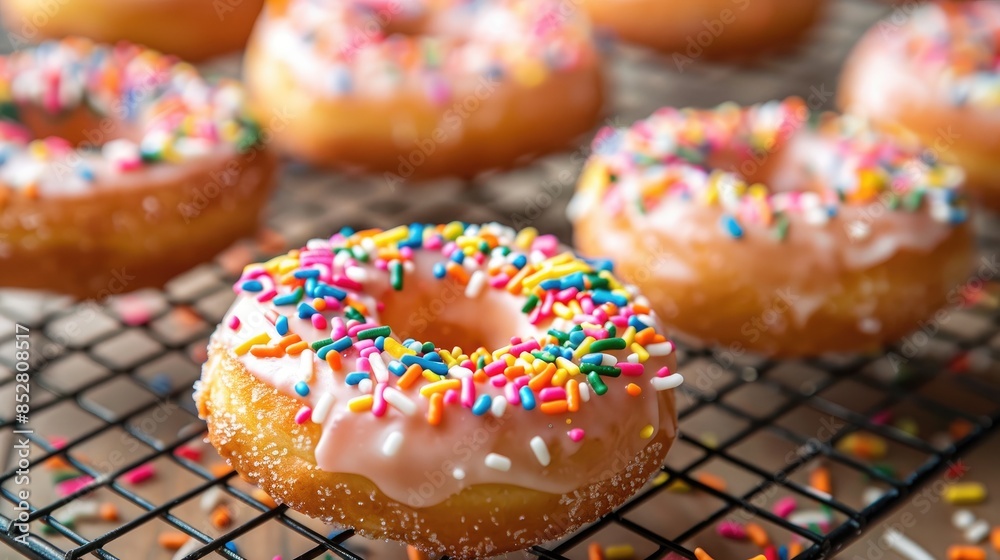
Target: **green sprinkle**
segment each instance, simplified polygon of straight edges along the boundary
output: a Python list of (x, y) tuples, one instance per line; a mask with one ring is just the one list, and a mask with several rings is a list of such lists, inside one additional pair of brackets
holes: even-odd
[(424, 353), (428, 353), (435, 350), (435, 347), (433, 343), (428, 341), (429, 342), (423, 342), (422, 345), (421, 352)]
[(608, 338), (606, 339), (598, 340), (592, 343), (590, 347), (590, 352), (602, 352), (608, 350), (621, 350), (626, 348), (626, 341), (621, 338)]
[(782, 241), (786, 238), (789, 226), (789, 222), (787, 218), (784, 214), (777, 214), (775, 217), (775, 222), (774, 235), (777, 240)]
[(57, 483), (76, 478), (80, 477), (81, 473), (75, 471), (67, 470), (59, 470), (52, 475), (53, 482)]
[(579, 365), (581, 372), (588, 374), (588, 378), (591, 373), (604, 376), (615, 377), (619, 377), (621, 374), (621, 369), (615, 366), (608, 366), (596, 364), (585, 363)]
[(373, 339), (380, 337), (378, 336), (387, 337), (391, 334), (391, 328), (388, 326), (382, 326), (363, 330), (358, 332), (357, 336), (358, 340)]
[(539, 300), (538, 296), (532, 293), (527, 299), (524, 305), (521, 309), (522, 313), (530, 313), (535, 307), (538, 304)]
[(593, 389), (596, 394), (600, 396), (605, 394), (608, 390), (607, 386), (602, 380), (597, 372), (592, 372), (587, 374), (587, 378), (590, 385)]
[(569, 335), (565, 332), (554, 329), (549, 329), (546, 333), (558, 339), (560, 344), (564, 343), (569, 340)]
[(333, 343), (333, 338), (328, 338), (320, 340), (314, 342), (310, 345), (313, 350), (316, 351), (323, 347)]
[(615, 337), (617, 334), (617, 328), (614, 324), (609, 322), (605, 327), (608, 331), (610, 337)]
[(922, 202), (924, 194), (924, 190), (914, 190), (906, 195), (903, 202), (903, 205), (906, 210), (912, 212), (918, 210)]
[(897, 210), (900, 205), (900, 198), (897, 194), (893, 192), (889, 192), (887, 195), (887, 199), (886, 206), (891, 210)]
[(584, 275), (587, 280), (589, 280), (589, 284), (591, 289), (604, 289), (609, 287), (609, 283), (608, 279), (597, 274), (589, 273)]
[(403, 287), (403, 266), (401, 262), (397, 260), (393, 260), (389, 267), (391, 287), (396, 291), (401, 291)]
[(352, 306), (348, 306), (345, 311), (344, 314), (348, 319), (352, 319), (364, 322), (365, 320), (364, 316), (356, 309)]
[(477, 369), (482, 369), (487, 365), (486, 362), (485, 356), (480, 356), (480, 357), (477, 362)]
[(356, 245), (351, 248), (351, 252), (355, 259), (359, 261), (364, 263), (369, 261), (369, 257), (368, 252), (364, 250), (364, 248), (359, 245)]
[(534, 357), (543, 361), (551, 363), (555, 361), (556, 357), (549, 352), (536, 350), (531, 352)]

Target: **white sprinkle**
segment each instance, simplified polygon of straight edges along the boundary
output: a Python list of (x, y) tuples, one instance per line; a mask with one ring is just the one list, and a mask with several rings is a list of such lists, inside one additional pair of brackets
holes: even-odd
[(304, 349), (300, 355), (300, 378), (307, 383), (311, 382), (314, 376), (314, 362), (313, 358), (314, 354), (311, 349)]
[(359, 266), (352, 266), (345, 269), (345, 275), (350, 279), (356, 282), (361, 283), (365, 283), (368, 279), (368, 275), (367, 271), (363, 268)]
[(485, 458), (484, 464), (485, 462), (486, 467), (503, 472), (508, 472), (512, 464), (510, 458), (494, 453), (490, 453)]
[(364, 394), (368, 394), (372, 393), (374, 385), (371, 378), (364, 378), (359, 382), (358, 387), (359, 391)]
[(307, 241), (306, 245), (307, 249), (314, 250), (320, 250), (324, 249), (329, 250), (331, 247), (329, 240), (320, 238), (315, 238)]
[(502, 417), (506, 410), (507, 406), (507, 401), (505, 397), (501, 395), (496, 397), (492, 400), (491, 409), (492, 415), (498, 418)]
[(788, 521), (793, 524), (803, 527), (807, 527), (810, 525), (819, 525), (830, 522), (830, 518), (823, 510), (807, 510), (803, 511), (798, 511), (790, 514)]
[(457, 379), (461, 379), (469, 377), (473, 377), (474, 372), (467, 368), (460, 366), (455, 366), (448, 370), (449, 376)]
[(465, 294), (467, 298), (477, 298), (480, 294), (486, 282), (486, 274), (481, 270), (476, 270), (472, 274), (466, 287)]
[(205, 512), (209, 513), (215, 509), (220, 504), (224, 501), (225, 496), (222, 490), (217, 486), (213, 486), (202, 494), (199, 503), (200, 508)]
[(375, 241), (370, 237), (365, 237), (361, 239), (361, 246), (366, 252), (371, 253), (375, 251), (377, 247)]
[(618, 361), (616, 357), (608, 353), (604, 353), (602, 356), (602, 360), (601, 365), (606, 366), (613, 366), (617, 365)]
[(456, 480), (461, 480), (465, 478), (465, 471), (462, 469), (457, 467), (453, 470), (452, 475)]
[(382, 447), (382, 453), (386, 456), (390, 457), (395, 456), (401, 447), (404, 438), (402, 433), (398, 431), (394, 431), (388, 435), (385, 440)]
[(193, 538), (189, 538), (177, 551), (171, 560), (183, 560), (192, 553), (198, 550), (202, 545), (200, 540)]
[(540, 464), (544, 467), (549, 465), (551, 460), (550, 452), (544, 440), (539, 436), (535, 436), (530, 441), (530, 446)]
[(973, 525), (977, 521), (975, 516), (969, 509), (960, 509), (955, 511), (952, 517), (952, 522), (955, 528), (964, 531)]
[(674, 345), (669, 341), (666, 341), (652, 344), (646, 346), (645, 349), (650, 356), (666, 356), (671, 354), (674, 349)]
[(311, 414), (311, 419), (313, 423), (322, 424), (326, 418), (334, 403), (335, 399), (334, 395), (331, 393), (324, 393), (319, 399), (313, 408)]
[(639, 357), (637, 353), (632, 353), (627, 356), (627, 361), (630, 363), (639, 363)]
[(985, 540), (989, 536), (991, 527), (988, 521), (982, 519), (975, 522), (965, 530), (963, 535), (966, 541), (972, 544), (978, 544)]
[(581, 383), (579, 386), (580, 396), (582, 402), (589, 402), (591, 396), (590, 392), (589, 385), (585, 383)]
[(651, 385), (658, 391), (673, 389), (679, 386), (683, 383), (683, 376), (678, 373), (674, 373), (665, 377), (655, 377), (650, 380)]
[(369, 357), (368, 360), (375, 378), (378, 383), (387, 383), (389, 378), (389, 374), (387, 367), (380, 354), (376, 353), (372, 353)]
[(417, 406), (413, 401), (402, 392), (392, 387), (386, 387), (383, 392), (383, 397), (387, 403), (391, 405), (400, 412), (407, 416), (413, 416), (417, 411)]
[(422, 345), (419, 341), (415, 341), (410, 343), (407, 347), (411, 350), (415, 352), (420, 353), (422, 349)]
[(908, 560), (934, 560), (934, 557), (921, 547), (898, 531), (894, 529), (888, 529), (884, 535), (884, 539), (889, 548), (893, 550)]
[(877, 501), (882, 498), (886, 494), (883, 490), (877, 487), (870, 486), (866, 488), (863, 492), (862, 497), (863, 502), (866, 507)]

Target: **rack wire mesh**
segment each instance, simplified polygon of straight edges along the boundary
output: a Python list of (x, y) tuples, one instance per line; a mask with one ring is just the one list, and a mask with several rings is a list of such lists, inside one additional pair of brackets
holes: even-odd
[[(219, 469), (214, 451), (201, 445), (205, 425), (197, 419), (190, 391), (205, 355), (207, 338), (234, 298), (230, 285), (244, 263), (342, 226), (387, 227), (412, 221), (491, 220), (538, 227), (570, 241), (564, 211), (584, 150), (546, 157), (518, 170), (477, 179), (474, 184), (443, 180), (415, 191), (396, 192), (377, 179), (325, 174), (289, 166), (269, 213), (269, 232), (174, 280), (161, 291), (147, 290), (88, 302), (0, 291), (0, 433), (4, 472), (0, 477), (0, 538), (7, 551), (38, 559), (95, 557), (103, 559), (157, 557), (156, 535), (166, 530), (182, 531), (199, 545), (186, 557), (266, 558), (398, 558), (404, 553), (397, 545), (367, 542), (349, 531), (335, 531), (264, 498), (234, 472)], [(1000, 346), (999, 285), (981, 276), (955, 288), (961, 302), (885, 353), (778, 362), (724, 350), (684, 346), (678, 355), (689, 380), (680, 394), (681, 435), (658, 478), (620, 509), (562, 540), (530, 549), (526, 554), (552, 559), (586, 557), (587, 543), (629, 542), (639, 558), (691, 558), (693, 546), (716, 539), (712, 528), (723, 519), (753, 519), (765, 526), (775, 543), (796, 539), (806, 546), (799, 559), (829, 558), (946, 468), (961, 477), (961, 456), (994, 431), (1000, 418), (1000, 386), (992, 360)], [(860, 32), (892, 8), (862, 0), (838, 0), (808, 43), (792, 53), (741, 66), (696, 63), (679, 71), (672, 59), (616, 47), (608, 62), (614, 84), (612, 125), (629, 123), (661, 105), (704, 105), (730, 100), (749, 102), (797, 94), (824, 108), (831, 104), (839, 64)], [(31, 420), (25, 425), (13, 412), (15, 324), (31, 329)], [(839, 481), (862, 480), (882, 490), (878, 500), (865, 504), (858, 489), (823, 496), (808, 485), (808, 472), (823, 461)], [(32, 496), (26, 515), (32, 534), (26, 543), (14, 542), (18, 498), (18, 442), (27, 440)], [(119, 519), (76, 523), (65, 513), (92, 499), (117, 504)], [(823, 512), (822, 524), (795, 523), (770, 512), (775, 501), (793, 496), (802, 510)], [(236, 523), (219, 529), (208, 522), (202, 505), (222, 499), (229, 503)], [(892, 466), (850, 450), (860, 434), (887, 447)], [(980, 229), (983, 254), (998, 254), (1000, 233), (988, 226)], [(151, 483), (133, 484), (128, 473), (150, 463), (159, 471)], [(91, 477), (89, 483), (55, 493), (57, 481), (70, 476)], [(920, 419), (920, 433), (884, 421), (889, 417)], [(733, 557), (753, 555), (753, 548), (726, 548)], [(952, 438), (935, 436), (951, 427)]]

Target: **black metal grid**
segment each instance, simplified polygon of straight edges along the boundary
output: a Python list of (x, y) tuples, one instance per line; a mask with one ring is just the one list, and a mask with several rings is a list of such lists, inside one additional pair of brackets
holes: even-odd
[[(999, 284), (973, 282), (962, 288), (978, 304), (950, 311), (933, 338), (920, 342), (916, 356), (905, 347), (886, 350), (905, 357), (903, 368), (893, 368), (886, 355), (826, 357), (808, 361), (778, 362), (684, 346), (678, 355), (689, 380), (680, 393), (681, 436), (663, 468), (669, 481), (651, 484), (622, 508), (562, 541), (532, 548), (528, 553), (543, 558), (577, 558), (588, 542), (634, 542), (638, 558), (694, 558), (690, 551), (720, 520), (749, 515), (775, 533), (807, 543), (801, 559), (828, 558), (992, 432), (1000, 419), (1000, 385), (990, 371), (1000, 342)], [(206, 340), (233, 298), (229, 286), (240, 263), (277, 249), (247, 243), (175, 280), (164, 289), (84, 303), (0, 291), (0, 398), (12, 403), (14, 323), (30, 326), (33, 352), (31, 461), (35, 491), (30, 515), (32, 535), (28, 549), (13, 544), (14, 469), (13, 430), (19, 429), (7, 404), (0, 408), (0, 444), (4, 445), (4, 473), (0, 478), (0, 542), (31, 558), (131, 558), (130, 547), (149, 547), (159, 529), (178, 529), (203, 544), (187, 558), (215, 555), (233, 559), (248, 557), (225, 548), (225, 543), (270, 543), (287, 558), (365, 558), (367, 545), (349, 531), (336, 533), (284, 507), (269, 508), (233, 473), (213, 475), (209, 459), (194, 462), (174, 454), (179, 447), (200, 442), (205, 428), (196, 418), (190, 386), (203, 359)], [(481, 179), (472, 187), (448, 180), (422, 189), (417, 197), (393, 191), (376, 180), (327, 175), (291, 167), (273, 204), (269, 225), (279, 240), (293, 245), (342, 225), (386, 227), (410, 221), (525, 221), (569, 240), (564, 210), (573, 182), (559, 179), (580, 160), (565, 154), (542, 159), (521, 170)], [(612, 66), (616, 81), (614, 122), (629, 122), (663, 103), (703, 105), (732, 98), (746, 102), (792, 94), (807, 96), (832, 90), (839, 61), (854, 38), (888, 8), (858, 0), (835, 1), (830, 19), (799, 52), (744, 68), (699, 64), (677, 75), (669, 60), (634, 51), (615, 51)], [(866, 507), (849, 495), (819, 496), (804, 482), (805, 473), (821, 459), (836, 473), (862, 475), (888, 492)], [(59, 510), (92, 492), (121, 505), (121, 522), (69, 525), (58, 521)], [(881, 437), (905, 465), (895, 474), (839, 449), (837, 444), (856, 431)], [(944, 442), (910, 435), (877, 419), (885, 411), (918, 412), (933, 429), (943, 429), (958, 419), (969, 428), (961, 438)], [(835, 524), (825, 535), (770, 514), (769, 503), (788, 494), (809, 508), (827, 508)], [(211, 529), (194, 505), (215, 487), (241, 512), (232, 528)], [(56, 458), (97, 482), (62, 498), (48, 491), (46, 462)], [(123, 474), (152, 461), (163, 474), (151, 490), (125, 482)], [(984, 253), (997, 254), (1000, 236), (987, 226), (981, 238)], [(701, 475), (715, 472), (738, 482), (725, 490), (706, 484)], [(721, 438), (698, 432), (699, 423), (725, 433)], [(689, 495), (673, 494), (678, 480), (694, 490)], [(780, 462), (773, 462), (774, 449), (788, 450)], [(58, 449), (53, 438), (71, 432)], [(837, 429), (815, 429), (817, 419)], [(166, 420), (147, 421), (166, 409)]]

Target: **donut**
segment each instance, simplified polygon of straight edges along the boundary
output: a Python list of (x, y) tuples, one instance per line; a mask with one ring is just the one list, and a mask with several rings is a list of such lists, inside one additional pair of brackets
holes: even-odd
[(680, 71), (700, 57), (723, 58), (753, 54), (762, 51), (786, 48), (798, 42), (823, 13), (825, 2), (820, 0), (793, 2), (782, 0), (581, 0), (584, 8), (598, 29), (609, 31), (620, 40), (671, 53), (674, 62)]
[(611, 254), (622, 277), (641, 288), (665, 323), (692, 338), (718, 344), (733, 356), (749, 351), (784, 357), (870, 350), (909, 334), (944, 305), (958, 303), (974, 257), (960, 168), (935, 161), (913, 138), (889, 135), (854, 117), (810, 112), (803, 100), (793, 98), (746, 107), (726, 104), (712, 110), (664, 108), (626, 129), (604, 130), (598, 136), (570, 207), (577, 246), (583, 254)]
[(557, 0), (384, 0), (328, 2), (320, 0), (292, 0), (269, 3), (250, 38), (244, 71), (253, 107), (262, 114), (282, 115), (288, 125), (274, 135), (278, 149), (314, 165), (380, 173), (391, 186), (431, 177), (447, 176), (470, 177), (484, 170), (511, 167), (524, 158), (564, 148), (594, 125), (603, 106), (602, 78), (588, 23), (576, 12), (563, 13)]
[(991, 210), (1000, 211), (1000, 171), (995, 164), (1000, 154), (1000, 5), (995, 2), (973, 1), (930, 3), (915, 8), (908, 18), (895, 17), (881, 22), (867, 32), (850, 55), (843, 71), (838, 92), (838, 102), (841, 107), (885, 126), (902, 126), (915, 134), (940, 158), (958, 163), (965, 169), (969, 191)]
[(82, 36), (101, 43), (132, 42), (188, 60), (202, 60), (242, 49), (265, 0), (6, 0), (0, 3), (0, 15), (15, 50), (48, 39)]
[(275, 176), (276, 158), (263, 148), (261, 127), (248, 119), (241, 87), (232, 80), (209, 86), (192, 66), (144, 48), (124, 43), (111, 47), (80, 39), (65, 39), (0, 57), (0, 286), (52, 290), (82, 298), (107, 296), (144, 287), (159, 286), (175, 275), (209, 259), (241, 237), (253, 234)]
[(426, 552), (461, 559), (484, 558), (551, 540), (620, 506), (657, 472), (676, 435), (675, 389), (682, 381), (670, 343), (643, 297), (616, 279), (608, 261), (579, 259), (550, 236), (494, 224), (474, 225), (455, 222), (444, 225), (413, 224), (387, 230), (343, 231), (261, 264), (249, 265), (235, 286), (238, 298), (211, 339), (208, 358), (195, 392), (199, 415), (207, 421), (209, 440), (238, 472), (293, 509), (373, 538), (404, 541)]

